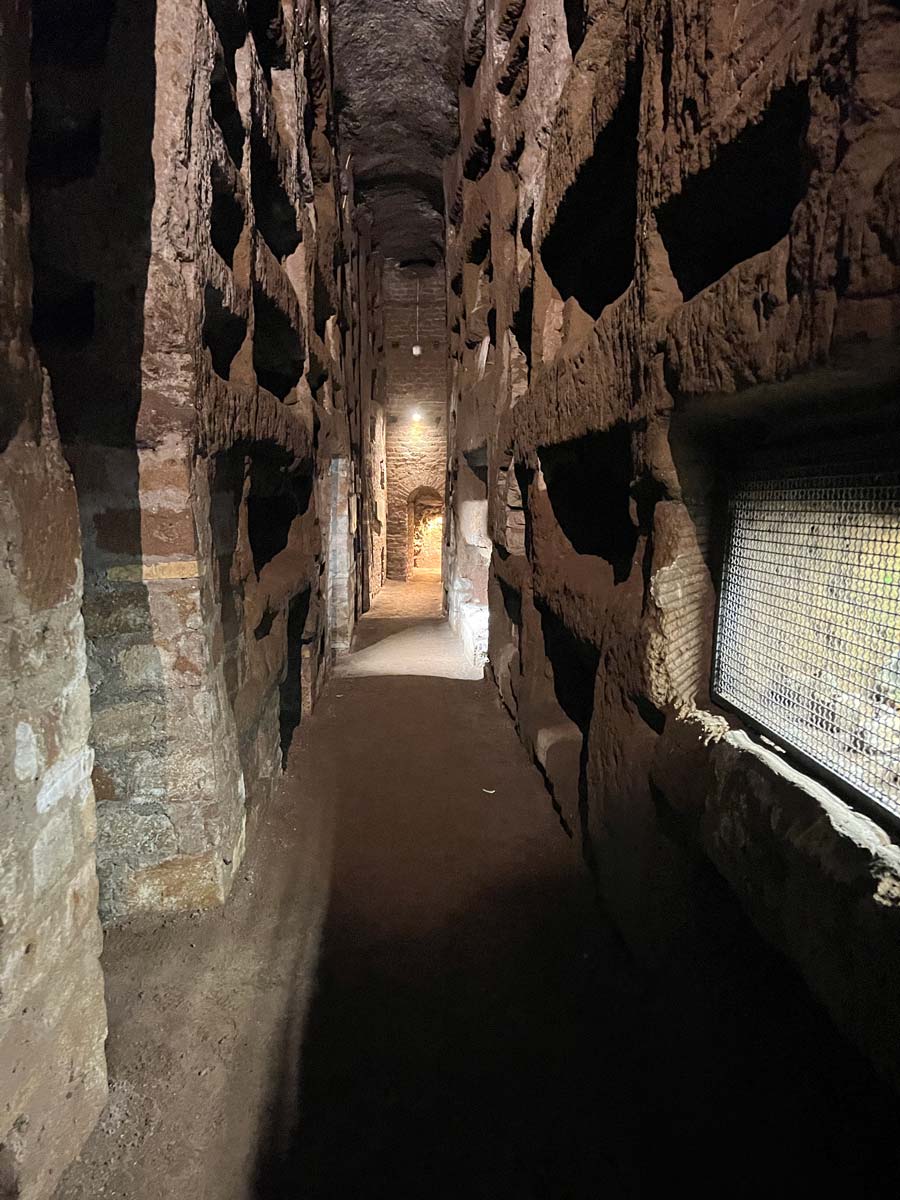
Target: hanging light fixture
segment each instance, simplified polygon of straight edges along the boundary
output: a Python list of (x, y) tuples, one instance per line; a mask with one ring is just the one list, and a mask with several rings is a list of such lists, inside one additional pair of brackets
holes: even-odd
[(422, 347), (419, 341), (419, 313), (420, 291), (420, 281), (417, 275), (416, 282), (416, 328), (415, 341), (412, 347), (412, 355), (415, 357), (420, 357), (422, 353)]

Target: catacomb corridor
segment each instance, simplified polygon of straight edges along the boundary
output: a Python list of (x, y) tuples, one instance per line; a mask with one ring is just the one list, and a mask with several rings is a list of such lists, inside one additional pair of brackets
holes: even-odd
[(0, 0), (0, 1200), (639, 1200), (662, 1197), (891, 1196), (900, 1176), (900, 16), (897, 0)]

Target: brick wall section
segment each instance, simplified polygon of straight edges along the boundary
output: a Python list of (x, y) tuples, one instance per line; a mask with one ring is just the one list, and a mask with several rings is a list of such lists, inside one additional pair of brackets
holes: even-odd
[[(389, 261), (385, 267), (383, 285), (385, 362), (387, 385), (386, 463), (387, 467), (387, 577), (402, 580), (408, 578), (409, 560), (408, 504), (410, 497), (425, 487), (444, 496), (446, 457), (446, 324), (443, 269), (439, 266), (429, 269), (405, 268)], [(423, 351), (420, 357), (413, 356), (412, 347), (416, 340), (416, 309), (418, 283), (418, 339)]]

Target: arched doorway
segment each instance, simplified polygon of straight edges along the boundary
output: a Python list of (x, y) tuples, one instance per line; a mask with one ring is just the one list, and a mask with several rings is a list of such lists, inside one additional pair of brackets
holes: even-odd
[(421, 487), (410, 494), (407, 501), (408, 521), (408, 566), (410, 578), (419, 572), (439, 573), (442, 563), (444, 500), (437, 490), (429, 487)]

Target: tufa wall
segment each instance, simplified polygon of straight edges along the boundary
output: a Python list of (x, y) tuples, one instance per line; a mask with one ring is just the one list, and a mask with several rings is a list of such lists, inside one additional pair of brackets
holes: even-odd
[[(900, 1073), (895, 1027), (900, 976), (900, 855), (884, 816), (871, 819), (711, 703), (709, 677), (727, 490), (735, 471), (758, 455), (795, 462), (838, 461), (847, 451), (896, 456), (896, 336), (900, 322), (898, 233), (900, 13), (889, 3), (737, 4), (688, 0), (489, 0), (469, 5), (458, 149), (446, 174), (448, 307), (452, 360), (450, 594), (467, 595), (469, 629), (484, 630), (490, 608), (490, 669), (523, 740), (543, 772), (560, 820), (581, 846), (629, 944), (644, 963), (675, 976), (678, 962), (716, 964), (724, 930), (736, 927), (735, 906), (716, 886), (719, 873), (761, 932), (793, 962), (842, 1028), (896, 1081)], [(713, 975), (681, 969), (681, 981), (702, 1006), (716, 991)]]
[[(446, 427), (446, 316), (443, 269), (425, 266), (405, 267), (390, 261), (385, 264), (383, 282), (386, 419), (385, 450), (387, 486), (386, 571), (388, 578), (406, 580), (412, 567), (410, 552), (411, 509), (419, 498), (427, 497), (443, 502), (445, 482), (447, 434)], [(411, 352), (416, 340), (416, 313), (418, 295), (418, 341), (423, 353), (417, 358)]]

